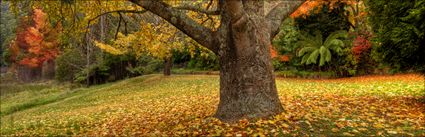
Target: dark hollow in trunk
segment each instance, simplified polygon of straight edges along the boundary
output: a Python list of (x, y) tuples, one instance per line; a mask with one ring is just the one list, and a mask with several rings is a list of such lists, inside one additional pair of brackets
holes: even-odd
[(173, 64), (172, 59), (172, 57), (166, 57), (164, 61), (164, 71), (163, 69), (164, 76), (170, 76), (171, 74), (171, 69)]

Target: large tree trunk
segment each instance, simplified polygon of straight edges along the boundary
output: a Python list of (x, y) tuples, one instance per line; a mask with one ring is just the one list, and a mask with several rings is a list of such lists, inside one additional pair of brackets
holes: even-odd
[[(203, 46), (209, 49), (218, 55), (220, 59), (220, 100), (216, 115), (220, 119), (224, 121), (231, 122), (244, 118), (251, 119), (255, 119), (269, 116), (277, 114), (284, 110), (279, 100), (276, 88), (270, 56), (269, 47), (271, 40), (279, 31), (280, 25), (283, 20), (298, 7), (303, 3), (303, 0), (274, 1), (252, 0), (219, 0), (217, 10), (207, 10), (194, 7), (184, 7), (174, 8), (162, 2), (155, 0), (131, 0), (132, 2), (161, 17)], [(220, 28), (214, 31), (197, 23), (180, 10), (192, 10), (211, 15), (220, 15), (221, 20)]]
[[(265, 117), (277, 114), (283, 111), (283, 109), (278, 97), (270, 57), (268, 53), (268, 49), (266, 44), (249, 44), (250, 48), (242, 49), (238, 48), (238, 45), (229, 43), (229, 47), (227, 50), (223, 50), (220, 59), (221, 68), (220, 71), (220, 100), (216, 115), (220, 119), (224, 121), (234, 121), (243, 118), (251, 119)], [(256, 40), (249, 40), (252, 42)]]
[[(223, 121), (235, 121), (243, 118), (252, 119), (270, 116), (282, 112), (283, 108), (279, 100), (275, 83), (269, 48), (270, 43), (268, 30), (264, 23), (265, 19), (257, 14), (243, 14), (238, 17), (237, 13), (230, 12), (230, 14), (222, 16), (222, 24), (226, 24), (220, 28), (220, 47), (219, 51), (220, 61), (220, 100), (216, 116)], [(239, 7), (229, 7), (228, 8), (236, 9)], [(257, 10), (263, 10), (259, 6)], [(238, 6), (229, 4), (227, 6)], [(262, 11), (252, 11), (253, 13)]]
[(172, 57), (166, 57), (164, 61), (164, 68), (163, 72), (164, 76), (170, 76), (171, 74), (171, 69), (173, 64), (172, 59)]

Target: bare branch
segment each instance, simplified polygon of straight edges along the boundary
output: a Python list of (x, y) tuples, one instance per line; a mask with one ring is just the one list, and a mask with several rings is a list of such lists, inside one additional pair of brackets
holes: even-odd
[(203, 46), (216, 53), (218, 52), (218, 46), (214, 43), (218, 41), (214, 40), (216, 37), (212, 36), (214, 32), (210, 29), (199, 24), (189, 17), (183, 12), (182, 11), (172, 7), (163, 2), (155, 0), (132, 0), (130, 1), (134, 3), (155, 14), (159, 16), (177, 28), (184, 33)]
[(209, 9), (211, 6), (213, 2), (213, 0), (210, 0), (206, 8)]
[(113, 13), (137, 13), (141, 14), (146, 12), (146, 10), (114, 10), (116, 11), (111, 11), (105, 12), (101, 14), (100, 14), (93, 18), (88, 21), (90, 22), (100, 17), (101, 16)]
[(115, 40), (117, 40), (117, 36), (121, 25), (121, 22), (123, 18), (122, 19), (122, 15), (119, 11), (118, 15), (119, 13), (119, 20), (117, 29), (115, 35)]
[[(146, 10), (140, 10), (142, 11), (138, 10), (114, 10), (116, 11), (111, 11), (105, 12), (101, 14), (100, 14), (93, 18), (88, 20), (87, 27), (86, 27), (87, 29), (84, 36), (86, 37), (89, 31), (88, 30), (90, 27), (91, 22), (102, 16), (113, 13), (118, 13), (120, 16), (120, 20), (119, 25), (120, 23), (122, 18), (121, 13), (137, 13), (141, 14), (146, 12)], [(120, 24), (117, 29), (117, 31), (115, 35), (115, 40), (117, 37), (118, 30), (120, 26)]]
[(128, 29), (127, 24), (127, 20), (126, 22), (124, 18), (125, 33), (125, 35), (128, 35), (128, 30), (127, 27)]
[(303, 4), (305, 0), (284, 0), (286, 1), (281, 1), (271, 9), (271, 10), (266, 16), (267, 19), (270, 24), (269, 23), (270, 29), (270, 39), (273, 39), (278, 33), (280, 29), (281, 24), (283, 21), (285, 19), (292, 13), (297, 9)]

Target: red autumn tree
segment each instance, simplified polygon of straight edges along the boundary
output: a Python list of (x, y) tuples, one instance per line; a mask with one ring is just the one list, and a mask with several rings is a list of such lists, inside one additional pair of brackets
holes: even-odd
[(19, 63), (25, 65), (32, 67), (39, 67), (46, 61), (51, 61), (55, 59), (59, 52), (57, 45), (58, 45), (57, 41), (55, 37), (57, 34), (57, 30), (52, 29), (49, 22), (47, 21), (47, 17), (45, 13), (40, 9), (34, 9), (33, 18), (33, 26), (27, 28), (24, 34), (24, 39), (25, 43), (24, 45), (28, 52), (26, 55)]
[(61, 26), (59, 23), (53, 28), (47, 19), (47, 14), (40, 9), (34, 9), (29, 19), (25, 18), (20, 19), (20, 26), (17, 30), (17, 35), (15, 41), (11, 43), (10, 50), (12, 52), (11, 61), (15, 63), (18, 66), (26, 67), (28, 69), (32, 69), (31, 73), (40, 73), (41, 75), (41, 71), (37, 72), (34, 72), (34, 70), (41, 70), (43, 63), (47, 63), (48, 69), (54, 69), (54, 64), (53, 62), (59, 53), (57, 37)]

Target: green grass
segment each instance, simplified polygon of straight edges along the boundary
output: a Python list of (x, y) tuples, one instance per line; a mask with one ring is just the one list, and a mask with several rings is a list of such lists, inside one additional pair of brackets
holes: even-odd
[(418, 100), (424, 99), (424, 80), (418, 75), (375, 76), (326, 80), (287, 79), (278, 78), (276, 82), (282, 104), (285, 108), (285, 112), (269, 120), (260, 120), (256, 122), (243, 121), (233, 124), (223, 123), (212, 117), (214, 113), (219, 100), (219, 77), (215, 75), (174, 75), (167, 77), (160, 75), (147, 75), (141, 77), (85, 88), (70, 89), (66, 86), (50, 84), (30, 84), (9, 86), (1, 84), (2, 90), (1, 103), (1, 135), (33, 136), (98, 135), (160, 136), (165, 135), (171, 136), (222, 135), (236, 135), (240, 134), (255, 135), (287, 136), (300, 135), (316, 136), (320, 135), (331, 136), (351, 135), (360, 136), (376, 135), (395, 136), (425, 136), (424, 117), (424, 104)]
[(62, 93), (62, 89), (55, 87), (51, 87), (45, 84), (29, 84), (27, 85), (1, 85), (2, 92), (1, 99), (0, 116), (7, 115), (19, 111), (36, 106), (50, 103), (65, 97), (69, 93), (67, 92)]

